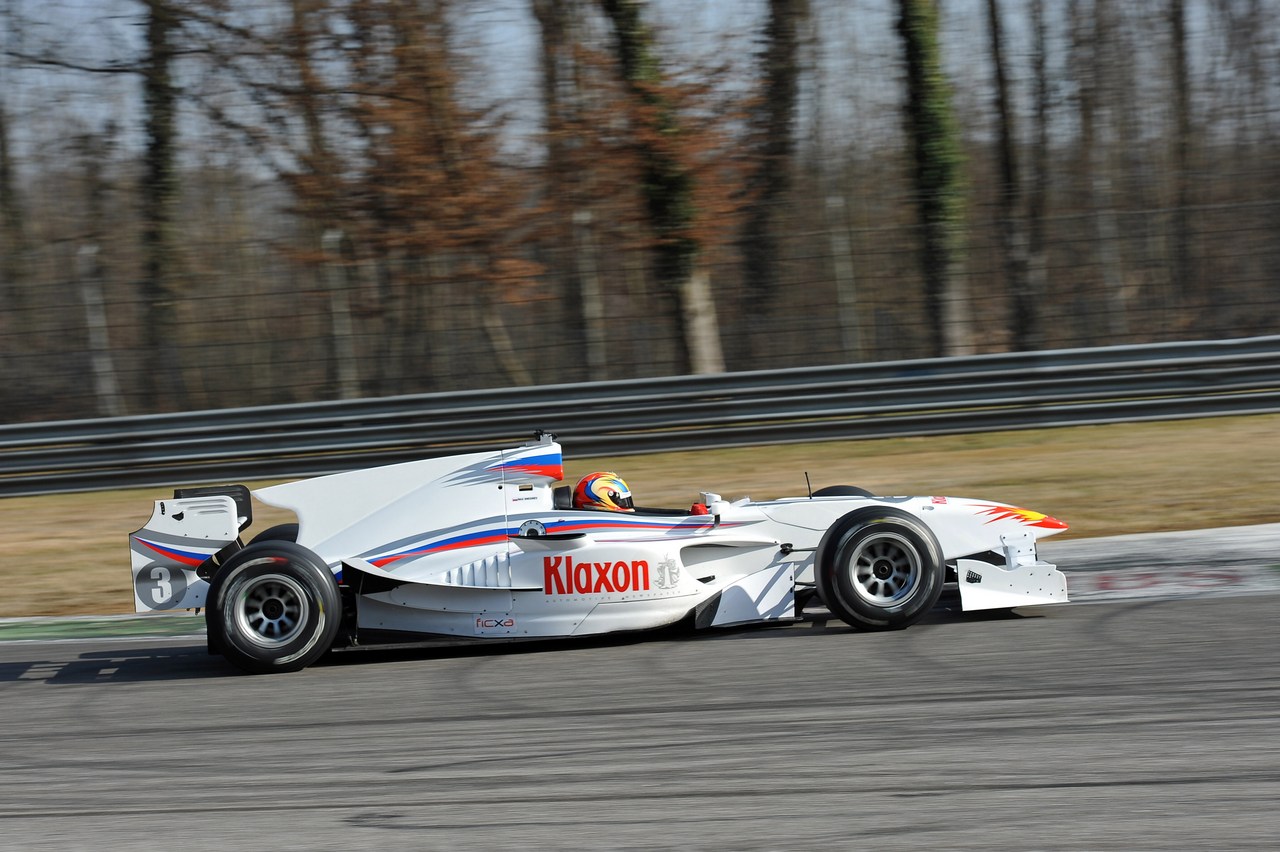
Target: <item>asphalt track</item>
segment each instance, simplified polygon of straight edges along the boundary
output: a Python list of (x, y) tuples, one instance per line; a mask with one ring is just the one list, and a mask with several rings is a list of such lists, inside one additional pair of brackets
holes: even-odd
[(907, 631), (867, 635), (819, 618), (776, 629), (513, 648), (346, 655), (295, 675), (247, 678), (205, 654), (200, 640), (182, 637), (0, 643), (0, 847), (18, 849), (494, 850), (499, 849), (1116, 849), (1272, 849), (1280, 845), (1280, 639), (1274, 594), (1279, 535), (1267, 534), (1234, 548), (1209, 539), (1178, 549), (1139, 540), (1072, 546), (1054, 554), (1086, 601), (1024, 615), (936, 613)]

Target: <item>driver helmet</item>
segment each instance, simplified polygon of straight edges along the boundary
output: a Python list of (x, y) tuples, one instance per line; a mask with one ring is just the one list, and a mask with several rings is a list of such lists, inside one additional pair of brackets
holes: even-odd
[(573, 494), (573, 506), (577, 509), (593, 509), (624, 512), (634, 512), (631, 492), (623, 479), (613, 472), (600, 471), (588, 474), (578, 481)]

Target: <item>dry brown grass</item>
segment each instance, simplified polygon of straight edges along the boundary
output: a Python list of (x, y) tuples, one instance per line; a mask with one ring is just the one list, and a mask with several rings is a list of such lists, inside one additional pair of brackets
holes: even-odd
[[(565, 474), (571, 479), (595, 469), (618, 469), (643, 505), (686, 505), (702, 490), (713, 490), (731, 499), (748, 494), (756, 499), (805, 494), (805, 470), (816, 488), (832, 484), (856, 484), (884, 494), (940, 494), (994, 499), (1047, 512), (1072, 524), (1069, 536), (1089, 537), (1125, 533), (1280, 522), (1280, 414), (1145, 424), (1129, 424), (963, 436), (826, 443), (568, 461)], [(3, 558), (0, 562), (0, 617), (131, 611), (127, 534), (146, 522), (153, 500), (167, 495), (162, 489), (0, 499)], [(254, 530), (289, 519), (283, 512), (256, 504)]]

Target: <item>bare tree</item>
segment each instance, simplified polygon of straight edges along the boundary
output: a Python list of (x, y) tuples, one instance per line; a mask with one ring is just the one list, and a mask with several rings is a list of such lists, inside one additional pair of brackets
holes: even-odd
[(770, 0), (765, 28), (761, 80), (762, 95), (754, 116), (756, 168), (751, 176), (752, 196), (742, 239), (745, 274), (742, 303), (747, 334), (743, 338), (749, 356), (767, 338), (768, 312), (780, 283), (779, 271), (781, 210), (790, 187), (794, 153), (794, 127), (800, 75), (799, 49), (801, 35), (809, 13), (808, 0)]
[[(1049, 176), (1051, 147), (1049, 127), (1051, 109), (1048, 64), (1048, 42), (1044, 0), (1033, 0), (1031, 10), (1031, 23), (1033, 30), (1034, 100), (1035, 143), (1032, 147), (1030, 167), (1030, 182), (1027, 204), (1027, 290), (1033, 299), (1040, 300), (1048, 289), (1048, 270), (1045, 221), (1048, 205)], [(1033, 321), (1039, 316), (1037, 311), (1033, 316)], [(1033, 328), (1031, 334), (1039, 329)]]
[(145, 112), (145, 135), (144, 174), (141, 186), (141, 203), (143, 222), (142, 243), (144, 259), (141, 294), (144, 313), (144, 343), (155, 359), (141, 379), (147, 396), (163, 407), (167, 405), (186, 406), (186, 394), (180, 361), (180, 351), (174, 340), (177, 295), (172, 237), (173, 206), (176, 194), (175, 153), (177, 93), (173, 78), (175, 40), (179, 22), (175, 8), (166, 0), (145, 0), (145, 52), (141, 65)]
[[(1064, 346), (1277, 332), (1274, 282), (1280, 274), (1277, 10), (1265, 0), (987, 1), (977, 20), (938, 0), (883, 4), (772, 0), (697, 19), (734, 30), (683, 28), (668, 41), (659, 21), (687, 11), (670, 0), (527, 0), (542, 48), (538, 67), (517, 67), (478, 0), (105, 0), (71, 5), (0, 0), (0, 353), (1, 410), (14, 419), (291, 401), (710, 369), (722, 345), (734, 367), (800, 366), (863, 358), (913, 358), (961, 352), (987, 328), (982, 348)], [(113, 108), (130, 123), (111, 153), (76, 155), (73, 140), (100, 132), (100, 113)], [(886, 48), (909, 52), (903, 94), (877, 76)], [(545, 110), (545, 133), (530, 134), (526, 99), (507, 96), (532, 78)], [(938, 53), (988, 62), (995, 73), (942, 74)]]
[[(367, 224), (361, 241), (375, 245), (403, 298), (395, 320), (403, 371), (429, 387), (435, 382), (432, 360), (448, 356), (451, 336), (461, 332), (430, 305), (439, 296), (454, 291), (473, 319), (463, 325), (479, 332), (510, 384), (530, 384), (534, 379), (527, 362), (516, 353), (504, 319), (503, 306), (511, 294), (529, 286), (541, 268), (522, 254), (519, 243), (529, 234), (524, 222), (533, 212), (522, 174), (500, 162), (498, 130), (484, 108), (468, 107), (457, 83), (462, 61), (455, 51), (446, 0), (421, 3), (399, 0), (384, 9), (364, 3), (365, 32), (382, 29), (388, 38), (368, 37), (353, 62), (369, 70), (360, 74), (367, 81), (352, 110), (370, 147), (362, 162), (355, 214)], [(424, 325), (436, 333), (422, 334)]]
[(320, 246), (323, 250), (318, 264), (328, 295), (331, 343), (329, 350), (329, 380), (339, 398), (357, 398), (361, 392), (350, 305), (353, 281), (350, 243), (334, 214), (340, 210), (337, 165), (323, 129), (324, 116), (321, 104), (325, 89), (313, 64), (312, 55), (319, 25), (317, 18), (326, 10), (325, 0), (290, 0), (290, 20), (284, 46), (297, 77), (296, 107), (305, 129), (305, 149), (300, 164), (315, 191), (301, 197), (306, 209), (304, 220), (310, 233), (311, 247)]
[(934, 356), (964, 353), (970, 348), (963, 308), (962, 248), (963, 208), (960, 143), (952, 112), (950, 89), (942, 68), (939, 44), (939, 16), (937, 0), (899, 0), (898, 31), (903, 43), (907, 77), (907, 135), (914, 165), (914, 181), (922, 244), (921, 260), (925, 286), (925, 305), (930, 341), (927, 351)]
[(0, 259), (0, 311), (7, 311), (14, 307), (14, 301), (20, 292), (22, 247), (24, 242), (23, 218), (16, 183), (10, 146), (10, 134), (8, 113), (2, 97), (0, 95)]
[(1003, 26), (998, 0), (988, 0), (987, 4), (991, 52), (995, 81), (995, 103), (998, 122), (999, 181), (997, 226), (1005, 269), (1006, 287), (1012, 297), (1011, 340), (1016, 351), (1033, 348), (1037, 339), (1037, 298), (1032, 289), (1028, 274), (1027, 241), (1021, 212), (1022, 190), (1018, 164), (1016, 123), (1006, 65)]
[(97, 402), (97, 414), (104, 416), (119, 416), (125, 414), (125, 403), (120, 390), (112, 349), (104, 288), (106, 273), (102, 259), (101, 245), (106, 237), (108, 183), (103, 171), (115, 136), (115, 126), (110, 122), (102, 134), (87, 132), (76, 141), (83, 166), (85, 195), (84, 206), (87, 226), (83, 242), (77, 252), (77, 276), (88, 345), (89, 375), (92, 379), (93, 395)]
[[(1082, 171), (1088, 196), (1095, 260), (1102, 277), (1101, 298), (1082, 297), (1087, 308), (1077, 312), (1086, 324), (1081, 330), (1088, 340), (1123, 338), (1129, 331), (1119, 244), (1120, 234), (1114, 204), (1112, 157), (1115, 147), (1115, 98), (1108, 73), (1111, 57), (1116, 47), (1114, 10), (1106, 0), (1095, 0), (1086, 7), (1084, 0), (1075, 0), (1072, 5), (1073, 52), (1076, 56)], [(1092, 308), (1093, 304), (1102, 306), (1101, 312)]]
[(1190, 151), (1192, 130), (1191, 101), (1187, 46), (1186, 13), (1183, 0), (1171, 0), (1168, 11), (1172, 45), (1172, 80), (1174, 101), (1173, 179), (1176, 185), (1173, 218), (1173, 253), (1171, 279), (1173, 284), (1172, 301), (1181, 309), (1199, 301), (1192, 292), (1193, 282), (1190, 215), (1191, 197)]
[[(14, 319), (20, 315), (23, 306), (24, 262), (26, 237), (21, 199), (18, 195), (18, 186), (12, 150), (10, 117), (5, 96), (10, 61), (6, 54), (0, 67), (0, 332), (7, 334)], [(8, 357), (0, 357), (0, 381), (6, 389), (13, 387), (19, 371), (11, 369)], [(6, 8), (5, 30), (7, 38), (13, 38), (17, 24), (11, 8)], [(6, 53), (14, 46), (6, 43)]]
[[(581, 121), (582, 105), (580, 51), (576, 38), (577, 22), (585, 11), (583, 0), (532, 0), (533, 11), (540, 28), (542, 90), (547, 156), (546, 177), (549, 206), (553, 220), (547, 228), (553, 242), (551, 272), (557, 279), (565, 334), (570, 350), (582, 351), (585, 377), (594, 380), (609, 379), (612, 368), (602, 282), (598, 270), (595, 241), (596, 219), (592, 203), (593, 173), (584, 149), (589, 146), (588, 130)], [(572, 358), (568, 367), (578, 366)]]
[(656, 239), (654, 263), (658, 284), (667, 297), (673, 326), (680, 330), (676, 337), (679, 366), (682, 372), (711, 373), (724, 371), (724, 361), (708, 272), (699, 267), (700, 243), (695, 235), (694, 174), (680, 156), (681, 129), (677, 108), (664, 88), (664, 79), (651, 30), (643, 16), (645, 4), (640, 0), (601, 0), (602, 7), (612, 23), (619, 65), (625, 82), (640, 108), (634, 111), (635, 141), (643, 162), (643, 183), (651, 228)]

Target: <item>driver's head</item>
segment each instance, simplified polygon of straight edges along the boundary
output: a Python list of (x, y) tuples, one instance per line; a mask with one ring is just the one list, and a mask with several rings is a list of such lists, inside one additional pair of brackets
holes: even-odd
[(597, 509), (626, 512), (634, 511), (631, 493), (625, 482), (615, 472), (600, 471), (591, 473), (581, 478), (574, 489), (573, 506), (578, 509)]

